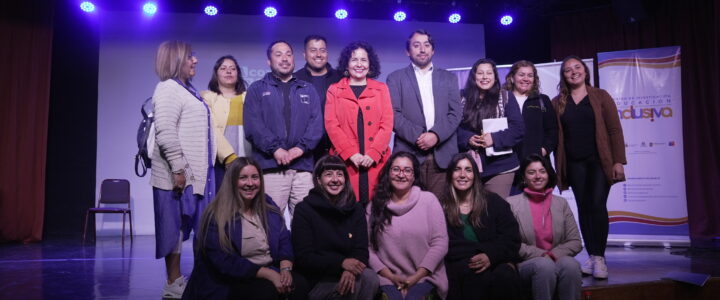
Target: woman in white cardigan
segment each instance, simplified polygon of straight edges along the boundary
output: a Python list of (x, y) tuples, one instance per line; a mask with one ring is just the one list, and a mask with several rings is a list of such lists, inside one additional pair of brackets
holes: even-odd
[(214, 142), (210, 126), (211, 122), (209, 110), (190, 82), (196, 72), (195, 67), (198, 61), (189, 44), (179, 41), (166, 41), (159, 46), (156, 58), (155, 70), (161, 81), (157, 85), (153, 95), (155, 136), (155, 144), (152, 159), (152, 177), (156, 246), (156, 258), (164, 258), (167, 272), (167, 281), (163, 290), (163, 298), (180, 298), (185, 287), (186, 278), (180, 274), (180, 256), (182, 241), (187, 240), (191, 231), (197, 230), (202, 212), (214, 195), (215, 190), (214, 175), (212, 168), (215, 157)]
[(522, 243), (519, 253), (522, 261), (519, 265), (519, 272), (524, 281), (530, 283), (534, 300), (551, 300), (556, 294), (560, 300), (579, 299), (582, 282), (582, 276), (579, 263), (574, 257), (582, 248), (579, 231), (573, 215), (565, 199), (551, 193), (557, 182), (556, 175), (548, 160), (536, 154), (530, 154), (522, 163), (519, 170), (523, 175), (521, 185), (523, 193), (507, 198), (520, 227)]

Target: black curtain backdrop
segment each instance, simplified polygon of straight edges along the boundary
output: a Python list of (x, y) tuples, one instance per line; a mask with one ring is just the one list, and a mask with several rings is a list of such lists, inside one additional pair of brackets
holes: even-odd
[[(720, 235), (720, 201), (716, 200), (720, 192), (720, 108), (720, 3), (714, 0), (680, 1), (661, 0), (649, 2), (653, 6), (645, 6), (645, 13), (649, 16), (633, 23), (627, 23), (620, 20), (621, 13), (610, 7), (554, 17), (551, 26), (551, 56), (558, 61), (571, 54), (586, 57), (596, 57), (597, 52), (604, 52), (680, 45), (682, 53), (682, 72), (683, 124), (686, 188), (690, 235), (693, 245), (699, 247), (716, 246)], [(678, 172), (678, 170), (667, 170), (667, 172)]]
[[(54, 24), (54, 35), (52, 57), (47, 155), (47, 167), (45, 203), (45, 238), (71, 236), (80, 237), (86, 208), (94, 206), (96, 197), (95, 193), (97, 125), (99, 38), (97, 19), (101, 15), (88, 15), (79, 10), (77, 6), (69, 1), (57, 1), (55, 6), (56, 16)], [(87, 230), (95, 230), (93, 225)]]

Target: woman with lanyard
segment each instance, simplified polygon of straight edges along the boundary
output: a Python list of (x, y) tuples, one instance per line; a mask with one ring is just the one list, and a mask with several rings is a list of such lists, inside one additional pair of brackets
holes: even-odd
[[(507, 151), (512, 149), (521, 143), (525, 128), (518, 104), (515, 99), (502, 95), (508, 93), (501, 90), (496, 64), (492, 60), (486, 59), (479, 59), (472, 67), (462, 94), (464, 106), (463, 118), (458, 129), (458, 143), (461, 151), (469, 151), (482, 173), (482, 182), (487, 190), (495, 193), (504, 198), (509, 195), (514, 178), (514, 174), (519, 166), (517, 155)], [(489, 120), (501, 121), (506, 117), (506, 128), (498, 131), (492, 131), (484, 127)], [(486, 149), (492, 147), (492, 151)]]
[[(548, 96), (539, 92), (540, 80), (536, 67), (531, 61), (521, 60), (514, 63), (505, 78), (504, 90), (510, 91), (509, 96), (517, 101), (525, 124), (525, 133), (521, 143), (514, 150), (520, 162), (533, 153), (547, 158), (552, 151), (556, 150), (558, 129), (555, 111)], [(516, 195), (523, 192), (517, 187), (522, 180), (522, 172), (516, 172), (514, 183), (510, 195)]]
[(155, 121), (155, 144), (152, 159), (152, 178), (155, 221), (156, 258), (165, 258), (167, 278), (163, 291), (163, 298), (180, 298), (186, 285), (186, 280), (180, 271), (180, 255), (183, 241), (188, 239), (191, 230), (197, 230), (200, 217), (205, 207), (214, 196), (214, 173), (212, 168), (215, 157), (214, 141), (211, 131), (209, 110), (190, 83), (196, 72), (196, 65), (198, 61), (189, 44), (181, 41), (166, 41), (159, 46), (156, 58), (155, 70), (161, 81), (156, 87), (153, 98)]
[(375, 184), (380, 171), (387, 161), (387, 157), (391, 154), (389, 146), (390, 139), (393, 128), (393, 112), (388, 88), (385, 84), (375, 80), (380, 74), (380, 66), (378, 57), (372, 47), (364, 42), (353, 42), (344, 48), (339, 59), (338, 68), (343, 74), (344, 78), (328, 88), (325, 112), (325, 128), (332, 144), (331, 154), (338, 154), (346, 163), (351, 183), (355, 192), (357, 200), (362, 203), (367, 203), (372, 197)]

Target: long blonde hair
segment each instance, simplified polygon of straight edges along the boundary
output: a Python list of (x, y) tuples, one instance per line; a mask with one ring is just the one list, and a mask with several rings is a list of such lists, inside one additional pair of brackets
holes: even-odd
[[(264, 191), (264, 182), (261, 169), (255, 160), (245, 157), (238, 157), (228, 168), (221, 186), (218, 191), (215, 198), (204, 211), (198, 236), (199, 245), (200, 249), (205, 249), (207, 233), (210, 227), (211, 223), (215, 223), (217, 227), (220, 246), (222, 250), (228, 253), (233, 253), (233, 248), (231, 238), (235, 222), (240, 222), (239, 218), (244, 211), (249, 209), (258, 216), (263, 226), (264, 231), (268, 234), (267, 212), (271, 212), (280, 215), (280, 211), (276, 206), (268, 205)], [(260, 176), (260, 187), (258, 193), (252, 201), (250, 207), (246, 207), (237, 187), (240, 171), (247, 166), (253, 166), (257, 169)]]

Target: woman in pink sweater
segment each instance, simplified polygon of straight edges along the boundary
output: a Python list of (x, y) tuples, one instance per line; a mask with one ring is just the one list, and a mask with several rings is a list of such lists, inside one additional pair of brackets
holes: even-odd
[(444, 299), (447, 295), (448, 282), (443, 259), (448, 249), (448, 238), (443, 210), (438, 200), (432, 193), (421, 190), (422, 183), (416, 173), (419, 168), (419, 161), (409, 152), (397, 152), (391, 156), (388, 162), (383, 168), (378, 179), (373, 199), (368, 207), (368, 220), (370, 239), (369, 266), (379, 274), (381, 290), (390, 299), (420, 299), (426, 296), (436, 294)]

